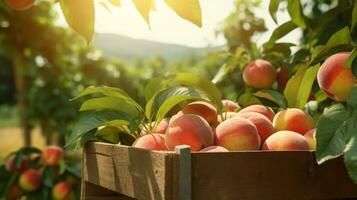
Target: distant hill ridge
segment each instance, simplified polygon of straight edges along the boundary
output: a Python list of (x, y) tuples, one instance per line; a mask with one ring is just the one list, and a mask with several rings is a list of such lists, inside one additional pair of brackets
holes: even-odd
[(193, 53), (199, 56), (205, 53), (219, 49), (220, 47), (194, 48), (182, 45), (159, 42), (140, 39), (135, 39), (128, 37), (116, 34), (111, 34), (104, 33), (95, 35), (93, 46), (103, 51), (104, 56), (108, 58), (115, 57), (119, 57), (125, 59), (130, 59), (139, 57), (142, 58), (146, 58), (155, 56), (160, 55), (169, 60), (175, 60), (187, 57)]

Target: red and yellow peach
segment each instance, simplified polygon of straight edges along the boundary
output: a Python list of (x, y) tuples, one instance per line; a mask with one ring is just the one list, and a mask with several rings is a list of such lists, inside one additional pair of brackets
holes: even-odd
[(241, 114), (238, 116), (249, 120), (256, 126), (259, 135), (261, 139), (261, 142), (264, 142), (268, 137), (274, 133), (274, 128), (270, 120), (263, 115), (259, 113), (251, 112), (246, 112)]
[(304, 134), (308, 131), (314, 128), (314, 122), (310, 115), (299, 109), (295, 108), (291, 108), (278, 112), (275, 116), (273, 121), (273, 125), (276, 131), (288, 130), (293, 131), (299, 133), (303, 135)]
[(227, 112), (236, 112), (239, 108), (240, 110), (240, 106), (235, 102), (230, 100), (224, 99), (226, 100), (222, 100), (222, 103), (224, 107)]
[(24, 10), (28, 9), (32, 7), (35, 1), (36, 0), (5, 0), (6, 4), (10, 7), (15, 10)]
[(281, 151), (300, 150), (310, 150), (309, 144), (308, 143), (304, 136), (298, 133), (291, 131), (280, 131), (273, 134), (269, 137), (267, 138), (262, 147), (263, 150), (268, 151)]
[(42, 154), (42, 158), (44, 165), (49, 166), (55, 166), (59, 165), (59, 163), (62, 159), (64, 155), (64, 152), (62, 148), (57, 146), (49, 146), (45, 147)]
[(249, 63), (245, 68), (243, 72), (243, 78), (246, 84), (249, 86), (256, 88), (271, 88), (273, 85), (276, 79), (277, 74), (276, 70), (272, 65), (271, 63), (265, 60), (259, 59)]
[(28, 169), (21, 174), (19, 178), (19, 185), (21, 189), (25, 191), (30, 192), (37, 190), (40, 187), (41, 183), (41, 178), (40, 174), (37, 170), (33, 169)]
[(307, 132), (304, 136), (308, 142), (311, 150), (316, 150), (316, 129), (311, 129), (311, 130)]
[(259, 113), (265, 116), (266, 117), (272, 122), (274, 118), (274, 114), (273, 110), (269, 107), (268, 107), (261, 105), (251, 105), (243, 109), (239, 112), (238, 113), (238, 114), (242, 114), (248, 112), (254, 112)]
[(52, 198), (55, 200), (74, 200), (75, 198), (73, 192), (72, 185), (67, 182), (63, 181), (58, 183), (53, 187), (52, 192)]
[(181, 111), (179, 112), (182, 114), (193, 114), (198, 115), (205, 119), (210, 125), (217, 125), (218, 121), (217, 115), (217, 111), (215, 107), (208, 103), (207, 102), (197, 101), (198, 102), (194, 102), (190, 103), (183, 107)]
[(12, 156), (11, 155), (7, 161), (5, 166), (7, 171), (12, 172), (19, 171), (21, 172), (27, 169), (28, 169), (29, 165), (29, 161), (28, 157), (25, 156), (21, 157), (21, 160), (20, 165), (18, 168), (16, 165), (15, 159), (16, 157), (17, 156), (13, 155)]
[(165, 143), (165, 138), (163, 134), (158, 134), (154, 133), (152, 134), (148, 134), (138, 138), (133, 144), (132, 146), (134, 147), (147, 149), (150, 150), (154, 150), (163, 151), (168, 150)]
[(205, 148), (201, 150), (199, 151), (201, 152), (229, 152), (226, 148), (219, 146), (210, 146)]

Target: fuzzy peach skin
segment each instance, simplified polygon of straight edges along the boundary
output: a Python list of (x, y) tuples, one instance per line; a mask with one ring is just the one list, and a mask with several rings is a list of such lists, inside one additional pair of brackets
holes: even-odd
[(291, 131), (279, 131), (267, 138), (262, 147), (263, 150), (268, 151), (280, 151), (299, 150), (310, 150), (310, 147), (305, 137), (298, 133)]
[(15, 10), (25, 10), (31, 8), (33, 5), (35, 0), (5, 0), (6, 4), (10, 7)]
[(48, 146), (44, 148), (42, 155), (42, 159), (45, 165), (48, 166), (55, 166), (59, 165), (59, 163), (63, 157), (64, 156), (64, 152), (62, 148), (57, 146)]
[(350, 68), (344, 67), (344, 64), (348, 58), (350, 54), (347, 52), (341, 52), (343, 53), (338, 53), (331, 56), (322, 64), (318, 72), (317, 76), (317, 80), (320, 87), (323, 92), (330, 98), (337, 101), (346, 101), (351, 89), (357, 82), (352, 73)]
[(74, 196), (71, 184), (70, 184), (67, 182), (63, 181), (58, 183), (53, 187), (52, 192), (52, 198), (55, 200), (74, 200)]
[(293, 131), (299, 133), (303, 135), (304, 134), (308, 131), (314, 128), (314, 122), (311, 116), (303, 111), (299, 109), (295, 108), (291, 108), (278, 112), (275, 116), (273, 121), (273, 125), (276, 131), (288, 130)]
[(9, 157), (7, 161), (5, 166), (7, 171), (12, 172), (19, 171), (21, 172), (27, 169), (28, 169), (29, 165), (29, 161), (28, 157), (23, 156), (21, 159), (21, 163), (19, 168), (16, 167), (15, 157), (17, 156), (13, 155)]
[(217, 111), (215, 107), (208, 103), (200, 101), (196, 101), (198, 102), (194, 102), (190, 103), (183, 107), (180, 113), (185, 114), (193, 114), (198, 115), (202, 117), (211, 125), (217, 125), (218, 120), (217, 115)]
[(277, 74), (276, 70), (272, 65), (271, 63), (265, 60), (259, 59), (249, 63), (244, 69), (243, 74), (243, 78), (245, 83), (250, 86), (256, 88), (271, 88), (276, 80)]
[(201, 117), (197, 115), (190, 114), (186, 114), (176, 118), (176, 119), (170, 122), (165, 134), (165, 138), (166, 144), (169, 150), (174, 150), (175, 146), (180, 145), (189, 145), (192, 151), (198, 151), (206, 147), (213, 145), (214, 141), (214, 136), (211, 128), (209, 124)]
[(222, 103), (227, 112), (235, 112), (240, 109), (240, 106), (235, 102), (230, 100), (224, 99), (226, 100), (222, 100)]
[(311, 130), (307, 132), (304, 136), (308, 142), (311, 150), (316, 150), (316, 129), (311, 129)]
[(220, 146), (210, 146), (205, 148), (201, 150), (199, 151), (201, 152), (229, 152), (228, 149), (225, 148)]
[(40, 174), (37, 170), (33, 169), (28, 169), (21, 174), (18, 181), (20, 188), (25, 191), (30, 192), (37, 190), (41, 184), (41, 178)]
[(272, 122), (274, 118), (274, 114), (275, 115), (273, 111), (270, 107), (268, 107), (261, 105), (251, 105), (247, 107), (238, 112), (238, 114), (242, 114), (248, 112), (254, 112), (259, 113), (265, 116), (266, 117)]
[(138, 138), (132, 145), (133, 147), (142, 148), (150, 150), (154, 150), (163, 151), (168, 150), (165, 143), (165, 138), (163, 134), (160, 134), (155, 133), (151, 134), (148, 134)]
[(169, 123), (169, 120), (166, 118), (165, 118), (161, 120), (154, 129), (153, 131), (154, 133), (165, 134), (167, 128)]
[(271, 135), (275, 132), (272, 124), (268, 118), (263, 115), (259, 113), (251, 112), (246, 112), (241, 114), (238, 116), (249, 120), (256, 126), (256, 127), (262, 143)]
[(224, 147), (230, 151), (253, 150), (258, 150), (261, 144), (261, 140), (256, 127), (252, 122), (246, 119), (239, 117), (234, 117), (224, 121), (216, 127), (216, 145)]

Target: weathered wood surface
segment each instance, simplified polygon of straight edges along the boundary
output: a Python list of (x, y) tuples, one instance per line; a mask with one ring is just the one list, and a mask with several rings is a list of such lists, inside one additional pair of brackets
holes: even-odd
[[(344, 166), (342, 159), (332, 160), (317, 166), (313, 152), (303, 151), (277, 152), (258, 152), (205, 153), (191, 153), (191, 174), (185, 176), (191, 178), (191, 196), (193, 200), (226, 200), (245, 199), (249, 200), (268, 199), (284, 200), (305, 199), (330, 199), (357, 198), (357, 187), (350, 179)], [(190, 180), (183, 180), (185, 170), (180, 169), (181, 160), (179, 154), (174, 152), (158, 152), (117, 145), (101, 143), (89, 143), (86, 148), (84, 158), (83, 182), (99, 186), (134, 199), (145, 200), (180, 200), (180, 183)], [(99, 192), (82, 194), (82, 199), (86, 200), (96, 198)], [(106, 199), (113, 197), (103, 195)]]

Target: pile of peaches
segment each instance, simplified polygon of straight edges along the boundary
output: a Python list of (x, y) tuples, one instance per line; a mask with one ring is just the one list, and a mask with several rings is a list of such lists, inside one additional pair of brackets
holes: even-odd
[[(62, 148), (55, 146), (47, 146), (43, 151), (40, 157), (33, 159), (27, 156), (21, 156), (18, 162), (15, 155), (10, 156), (5, 164), (5, 168), (8, 173), (15, 173), (19, 174), (16, 181), (11, 185), (7, 194), (6, 195), (6, 199), (18, 199), (27, 194), (37, 191), (44, 183), (43, 177), (46, 168), (51, 168), (58, 169), (64, 155), (64, 152)], [(52, 198), (56, 200), (73, 199), (75, 198), (72, 188), (72, 184), (76, 181), (71, 177), (67, 177), (66, 176), (67, 180), (62, 179), (55, 184), (52, 189)], [(60, 177), (60, 175), (57, 169), (55, 176)], [(37, 165), (37, 161), (39, 161), (41, 165)]]
[[(223, 100), (222, 103), (225, 108), (225, 112), (219, 114), (213, 105), (203, 101), (190, 103), (185, 106), (177, 113), (170, 118), (162, 120), (158, 125), (151, 133), (138, 138), (132, 146), (151, 150), (172, 151), (179, 145), (189, 145), (192, 151), (211, 152), (242, 151), (258, 150), (269, 151), (312, 150), (316, 150), (316, 131), (314, 121), (310, 115), (299, 109), (295, 108), (290, 108), (283, 110), (279, 110), (276, 114), (271, 108), (260, 105), (252, 105), (245, 108), (241, 109), (237, 103), (229, 100)], [(336, 101), (346, 101), (353, 86), (357, 84), (357, 81), (353, 75), (350, 68), (344, 66), (350, 54), (349, 52), (341, 52), (331, 56), (321, 65), (316, 78), (321, 90), (328, 97)], [(262, 60), (256, 60), (248, 64), (245, 68), (243, 74), (243, 79), (247, 85), (256, 88), (271, 88), (275, 81), (280, 82), (279, 73), (268, 61)]]
[(183, 107), (183, 109), (169, 119), (162, 120), (154, 130), (152, 134), (147, 134), (137, 139), (133, 144), (134, 147), (163, 151), (174, 150), (177, 145), (189, 145), (192, 151), (211, 152), (245, 151), (256, 150), (274, 151), (283, 150), (315, 150), (316, 146), (315, 135), (314, 122), (312, 118), (301, 110), (294, 108), (283, 110), (275, 114), (271, 108), (260, 105), (252, 105), (240, 110), (238, 104), (229, 100), (223, 100), (223, 104), (227, 111), (219, 115), (214, 106), (206, 102), (200, 101), (190, 103)]

